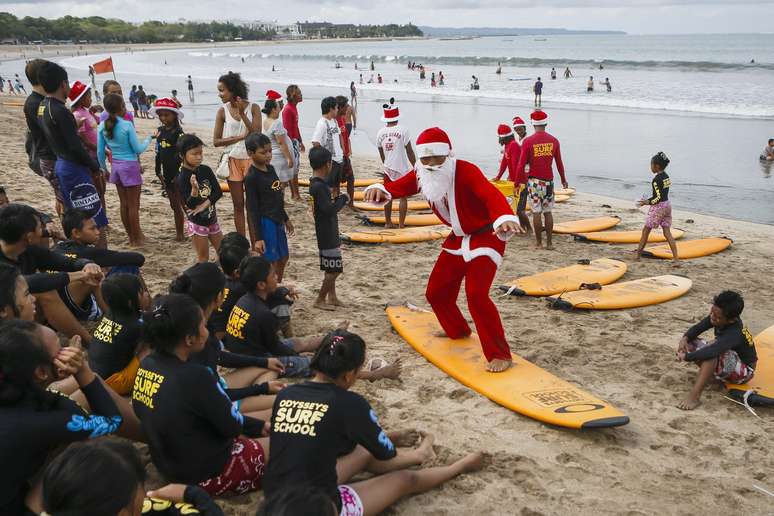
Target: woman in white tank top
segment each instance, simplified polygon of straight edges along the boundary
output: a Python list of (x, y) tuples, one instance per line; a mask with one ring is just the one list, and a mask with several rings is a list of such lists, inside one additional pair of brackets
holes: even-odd
[[(248, 86), (241, 78), (240, 74), (230, 72), (219, 78), (218, 87), (219, 96), (224, 104), (219, 109), (216, 116), (213, 138), (214, 147), (223, 147), (224, 154), (219, 169), (227, 167), (229, 188), (234, 208), (234, 220), (237, 231), (246, 236), (245, 197), (243, 182), (246, 174), (251, 164), (244, 145), (244, 138), (252, 132), (260, 132), (262, 127), (260, 107), (247, 100), (248, 92)], [(250, 238), (254, 241), (252, 228), (249, 228)]]

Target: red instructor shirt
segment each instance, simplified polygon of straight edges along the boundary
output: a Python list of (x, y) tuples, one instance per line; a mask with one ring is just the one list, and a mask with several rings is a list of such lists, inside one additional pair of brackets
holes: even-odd
[(301, 136), (299, 128), (299, 118), (296, 105), (289, 103), (284, 107), (282, 114), (282, 122), (289, 138), (296, 140), (301, 141)]
[(518, 167), (518, 176), (523, 176), (526, 164), (530, 165), (529, 177), (533, 177), (539, 179), (548, 181), (554, 179), (552, 164), (556, 159), (556, 166), (563, 183), (566, 182), (565, 173), (561, 155), (559, 141), (553, 136), (546, 132), (537, 132), (525, 138), (522, 142), (522, 149)]
[(517, 185), (522, 184), (526, 184), (527, 180), (526, 176), (522, 172), (521, 176), (517, 173), (519, 160), (521, 153), (521, 149), (518, 142), (517, 143), (514, 139), (505, 145), (504, 151), (497, 178), (499, 179), (507, 167), (508, 171), (508, 179)]

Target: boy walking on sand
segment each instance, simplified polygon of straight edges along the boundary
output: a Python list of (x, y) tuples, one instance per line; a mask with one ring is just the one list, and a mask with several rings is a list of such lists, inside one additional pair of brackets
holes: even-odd
[(314, 307), (326, 310), (333, 310), (335, 306), (344, 306), (337, 297), (335, 287), (336, 278), (343, 272), (343, 265), (338, 226), (338, 213), (349, 201), (348, 195), (344, 194), (332, 198), (331, 190), (326, 181), (332, 166), (331, 155), (329, 151), (321, 147), (314, 147), (309, 154), (310, 165), (313, 170), (313, 176), (310, 181), (309, 191), (311, 196), (320, 261), (320, 270), (324, 272), (324, 279)]
[[(677, 407), (684, 410), (693, 410), (699, 405), (702, 392), (713, 377), (721, 381), (743, 385), (752, 379), (758, 359), (752, 335), (743, 324), (740, 316), (744, 308), (744, 300), (739, 293), (732, 291), (723, 291), (714, 298), (709, 315), (688, 330), (681, 339), (678, 347), (677, 360), (693, 362), (699, 367), (699, 373), (692, 389), (686, 398)], [(712, 343), (697, 338), (703, 333), (713, 328), (715, 339)]]
[[(383, 172), (385, 184), (389, 184), (401, 178), (414, 168), (416, 159), (411, 143), (411, 138), (407, 128), (399, 125), (400, 113), (393, 97), (388, 104), (384, 104), (382, 121), (388, 124), (378, 132), (376, 142), (384, 168)], [(404, 228), (408, 205), (406, 197), (399, 200), (399, 227)], [(392, 203), (388, 203), (384, 206), (385, 220), (385, 229), (394, 227), (392, 220)]]

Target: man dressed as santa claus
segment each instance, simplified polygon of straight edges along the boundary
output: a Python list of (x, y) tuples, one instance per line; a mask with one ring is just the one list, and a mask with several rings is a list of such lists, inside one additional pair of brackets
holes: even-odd
[(452, 232), (442, 245), (442, 251), (429, 278), (426, 295), (446, 335), (452, 339), (464, 338), (472, 333), (456, 302), (463, 278), (470, 312), (475, 324), (490, 372), (503, 372), (512, 365), (511, 354), (496, 306), (488, 295), (498, 267), (502, 261), (506, 241), (514, 235), (524, 233), (505, 198), (486, 178), (475, 164), (453, 158), (450, 139), (442, 129), (435, 127), (424, 130), (417, 138), (416, 147), (418, 160), (413, 171), (385, 185), (373, 185), (365, 190), (365, 201), (380, 203), (421, 193), (428, 199), (434, 212), (444, 223), (452, 228)]

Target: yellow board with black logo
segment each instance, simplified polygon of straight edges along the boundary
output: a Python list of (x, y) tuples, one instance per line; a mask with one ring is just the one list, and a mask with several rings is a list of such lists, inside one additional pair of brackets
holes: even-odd
[(614, 282), (623, 276), (627, 270), (627, 265), (622, 261), (604, 258), (593, 260), (587, 263), (579, 263), (574, 265), (519, 278), (504, 286), (499, 289), (515, 296), (549, 296), (566, 292), (579, 290), (583, 284), (597, 283), (601, 285), (607, 285)]
[(731, 395), (744, 401), (745, 393), (750, 392), (747, 396), (747, 402), (751, 405), (759, 405), (774, 406), (774, 326), (771, 326), (756, 336), (754, 340), (758, 359), (753, 378), (744, 385), (725, 384)]
[(677, 298), (688, 292), (692, 286), (692, 282), (688, 277), (672, 275), (664, 275), (606, 285), (596, 290), (579, 290), (565, 293), (557, 298), (549, 298), (553, 307), (563, 309), (608, 310), (635, 308), (663, 303)]
[(440, 239), (445, 238), (450, 234), (451, 230), (445, 226), (438, 227), (409, 227), (398, 229), (369, 229), (348, 231), (341, 234), (342, 240), (350, 242), (361, 243), (391, 243), (398, 244), (413, 243)]
[(412, 347), (429, 361), (456, 380), (495, 402), (522, 415), (553, 425), (578, 429), (604, 428), (624, 425), (629, 422), (628, 416), (606, 402), (553, 375), (519, 356), (513, 354), (514, 366), (503, 373), (490, 373), (486, 371), (487, 364), (483, 355), (478, 337), (474, 334), (467, 338), (454, 340), (437, 335), (442, 330), (433, 312), (413, 310), (404, 306), (387, 307), (387, 315), (393, 327)]
[[(430, 210), (430, 205), (426, 200), (408, 201), (408, 211), (419, 211)], [(376, 204), (355, 201), (353, 204), (355, 209), (366, 211), (383, 211), (383, 206)], [(395, 200), (391, 205), (396, 217), (399, 209), (399, 201)]]

